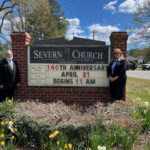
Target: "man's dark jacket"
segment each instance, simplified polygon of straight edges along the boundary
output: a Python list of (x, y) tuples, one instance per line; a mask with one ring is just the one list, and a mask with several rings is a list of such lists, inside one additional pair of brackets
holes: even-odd
[(17, 62), (15, 61), (13, 61), (13, 71), (11, 68), (6, 59), (3, 59), (0, 64), (0, 85), (4, 85), (3, 86), (4, 89), (15, 88), (18, 82), (19, 84), (20, 82), (20, 75)]

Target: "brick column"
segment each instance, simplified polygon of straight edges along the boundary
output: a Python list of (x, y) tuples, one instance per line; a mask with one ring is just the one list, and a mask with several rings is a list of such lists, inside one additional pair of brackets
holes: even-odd
[[(113, 51), (116, 47), (117, 48), (121, 49), (122, 53), (126, 59), (127, 51), (127, 44), (128, 36), (127, 32), (112, 32), (110, 36), (111, 48), (113, 53)], [(124, 89), (124, 93), (123, 100), (127, 99), (126, 98), (126, 86)]]
[(127, 43), (128, 36), (127, 32), (112, 32), (110, 36), (110, 39), (112, 51), (116, 48), (120, 48), (121, 49), (124, 56), (126, 59), (126, 55)]
[(23, 93), (26, 93), (27, 74), (27, 61), (26, 46), (30, 44), (30, 42), (31, 38), (29, 34), (25, 32), (13, 32), (11, 33), (12, 45), (12, 49), (14, 57), (14, 61), (15, 59), (18, 63), (21, 76), (21, 85), (20, 87), (16, 89), (15, 96), (16, 97), (18, 98), (17, 95), (23, 95)]

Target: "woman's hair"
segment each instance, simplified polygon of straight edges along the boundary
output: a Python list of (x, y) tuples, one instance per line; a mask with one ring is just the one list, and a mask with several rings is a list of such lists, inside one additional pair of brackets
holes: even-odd
[(125, 59), (122, 53), (121, 49), (117, 48), (116, 47), (113, 51), (112, 60), (111, 59), (112, 63), (115, 59), (115, 53), (119, 53), (120, 54), (120, 58), (123, 59)]

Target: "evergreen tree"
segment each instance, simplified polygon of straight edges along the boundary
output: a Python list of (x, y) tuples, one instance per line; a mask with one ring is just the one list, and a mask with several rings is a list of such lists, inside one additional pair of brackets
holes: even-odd
[(9, 49), (9, 45), (6, 43), (1, 43), (0, 41), (0, 61), (3, 57), (4, 59), (5, 53), (5, 51)]
[(145, 56), (145, 60), (146, 62), (150, 61), (150, 47), (145, 49), (146, 51)]

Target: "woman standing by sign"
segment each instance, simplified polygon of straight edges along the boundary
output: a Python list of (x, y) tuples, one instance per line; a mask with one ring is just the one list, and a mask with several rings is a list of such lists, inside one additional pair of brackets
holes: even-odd
[(126, 60), (123, 58), (121, 50), (117, 48), (118, 49), (114, 49), (113, 53), (112, 60), (109, 65), (108, 67), (107, 74), (108, 77), (110, 82), (110, 92), (112, 100), (112, 101), (117, 100), (121, 100), (123, 97), (123, 91), (126, 81)]

